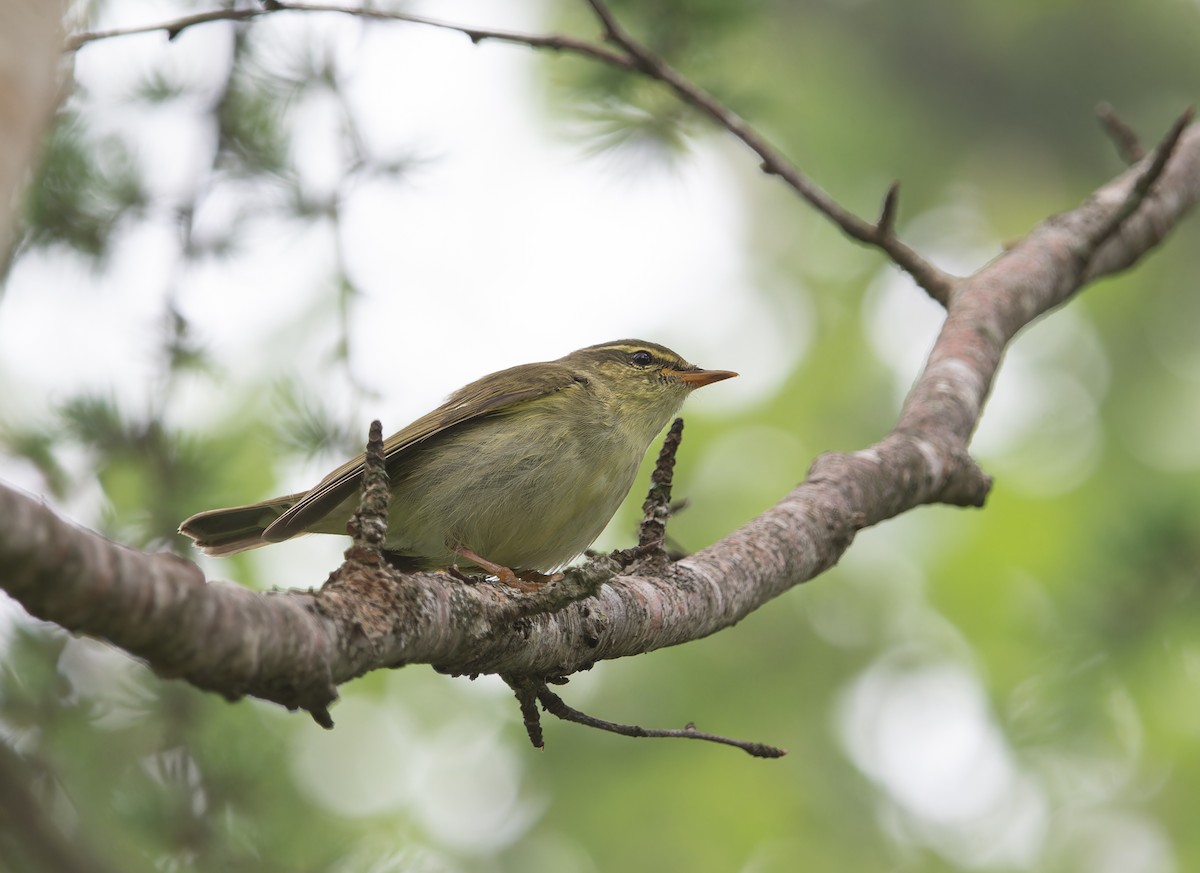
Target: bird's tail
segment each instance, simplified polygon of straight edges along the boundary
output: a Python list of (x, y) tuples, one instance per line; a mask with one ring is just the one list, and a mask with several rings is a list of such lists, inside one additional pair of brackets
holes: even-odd
[(180, 525), (179, 531), (192, 539), (196, 547), (211, 556), (226, 556), (272, 543), (261, 535), (269, 525), (303, 497), (301, 493), (243, 506), (210, 510), (191, 516)]

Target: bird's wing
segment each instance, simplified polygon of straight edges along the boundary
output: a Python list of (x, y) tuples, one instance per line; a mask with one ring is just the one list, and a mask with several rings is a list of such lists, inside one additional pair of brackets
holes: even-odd
[[(458, 390), (442, 405), (386, 439), (384, 443), (385, 462), (389, 470), (395, 470), (397, 461), (411, 449), (457, 426), (486, 417), (510, 413), (524, 403), (544, 397), (573, 386), (583, 387), (587, 381), (568, 366), (553, 362), (540, 365), (535, 370), (523, 372), (519, 380), (520, 387), (514, 390), (510, 369), (490, 374)], [(358, 488), (364, 468), (365, 454), (361, 454), (329, 474), (263, 531), (263, 539), (274, 542), (285, 540), (302, 532), (332, 511)]]

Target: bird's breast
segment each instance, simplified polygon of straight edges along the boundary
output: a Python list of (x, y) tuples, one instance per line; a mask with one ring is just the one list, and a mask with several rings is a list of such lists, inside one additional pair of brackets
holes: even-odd
[(600, 535), (631, 487), (648, 441), (613, 423), (585, 428), (564, 422), (561, 416), (539, 416), (532, 421), (513, 421), (500, 416), (440, 437), (436, 444), (418, 451), (396, 472), (389, 528), (389, 547), (425, 558), (435, 565), (455, 562), (454, 545), (464, 546), (493, 562), (514, 568), (548, 571), (559, 568), (584, 551)]

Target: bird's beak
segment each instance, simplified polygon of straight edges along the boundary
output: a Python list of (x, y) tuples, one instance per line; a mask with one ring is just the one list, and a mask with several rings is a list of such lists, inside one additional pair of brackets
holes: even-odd
[(710, 370), (699, 369), (689, 371), (669, 370), (665, 371), (667, 375), (676, 378), (694, 388), (702, 387), (717, 382), (737, 376), (736, 372), (721, 370)]

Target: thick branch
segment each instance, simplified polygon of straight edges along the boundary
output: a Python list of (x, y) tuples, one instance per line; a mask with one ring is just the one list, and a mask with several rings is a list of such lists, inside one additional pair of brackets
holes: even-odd
[(0, 485), (0, 566), (2, 587), (35, 616), (49, 620), (65, 628), (107, 640), (145, 660), (162, 676), (179, 677), (232, 699), (248, 694), (312, 711), (321, 710), (337, 696), (329, 671), (334, 660), (330, 638), (299, 597), (289, 594), (261, 594), (227, 583), (207, 583), (198, 567), (169, 553), (147, 554), (129, 549), (61, 520), (43, 504), (15, 490)]

